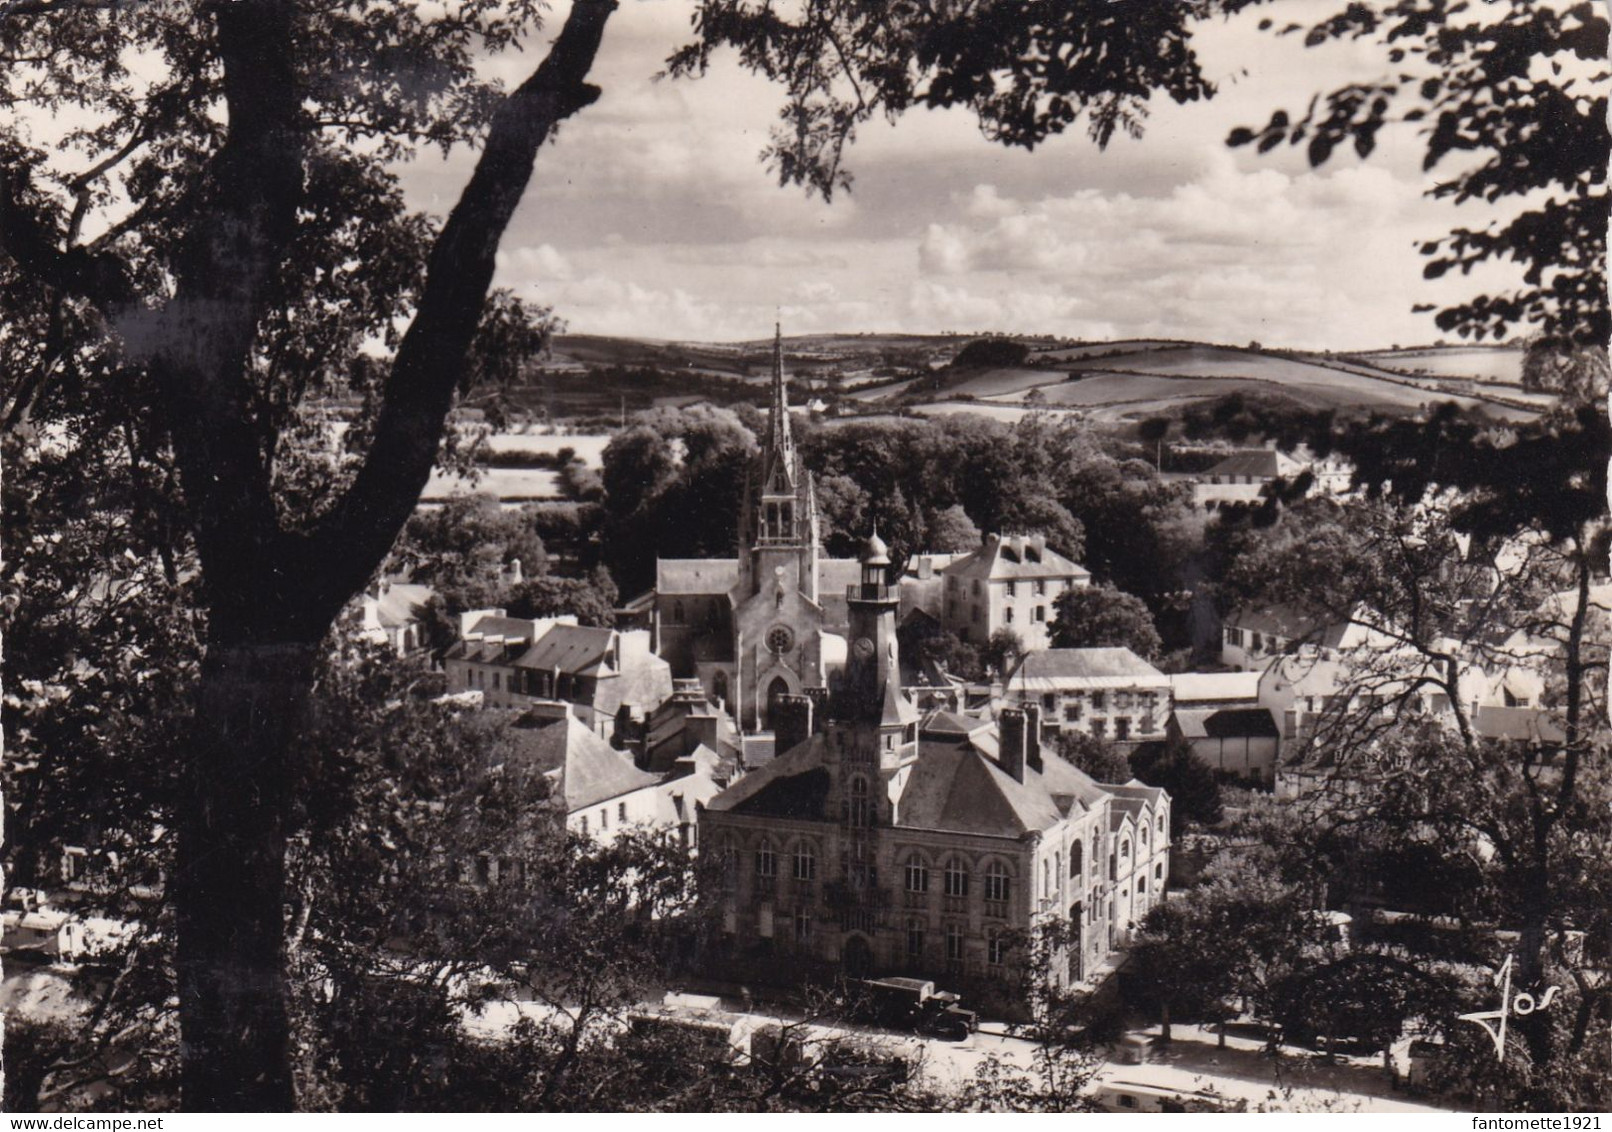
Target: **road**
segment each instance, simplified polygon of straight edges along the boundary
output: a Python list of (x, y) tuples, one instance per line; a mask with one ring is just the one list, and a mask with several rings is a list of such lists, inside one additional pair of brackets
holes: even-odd
[[(1105, 1062), (1094, 1081), (1126, 1081), (1187, 1091), (1210, 1089), (1234, 1100), (1246, 1100), (1249, 1110), (1428, 1113), (1450, 1111), (1396, 1091), (1377, 1059), (1342, 1057), (1330, 1065), (1319, 1055), (1287, 1048), (1281, 1057), (1268, 1057), (1259, 1041), (1233, 1035), (1221, 1049), (1213, 1032), (1196, 1026), (1174, 1026), (1171, 1044), (1154, 1048), (1146, 1065)], [(920, 1078), (940, 1092), (957, 1092), (973, 1080), (979, 1066), (993, 1056), (1006, 1065), (1031, 1070), (1035, 1043), (1010, 1035), (1003, 1026), (987, 1022), (964, 1042), (950, 1042), (864, 1027), (815, 1023), (787, 1011), (745, 1010), (731, 998), (722, 1007), (724, 1013), (752, 1018), (757, 1024), (795, 1024), (808, 1040), (856, 1039), (875, 1042), (917, 1067)], [(524, 1015), (539, 1017), (548, 1009), (532, 1003), (499, 1003), (468, 1024), (478, 1032), (493, 1035)], [(1158, 1027), (1129, 1031), (1139, 1036), (1158, 1036)]]

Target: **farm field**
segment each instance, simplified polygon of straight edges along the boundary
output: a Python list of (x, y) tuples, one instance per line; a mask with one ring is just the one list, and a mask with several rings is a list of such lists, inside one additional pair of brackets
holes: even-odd
[(1062, 371), (1028, 368), (1003, 368), (984, 369), (955, 384), (947, 384), (944, 394), (968, 394), (978, 397), (995, 397), (1025, 392), (1033, 387), (1060, 381), (1065, 375)]
[(1276, 385), (1295, 395), (1307, 389), (1324, 397), (1326, 403), (1367, 407), (1386, 406), (1414, 409), (1429, 401), (1447, 398), (1470, 406), (1474, 399), (1398, 384), (1390, 377), (1376, 378), (1290, 358), (1210, 346), (1178, 346), (1132, 355), (1073, 363), (1073, 367), (1185, 377), (1246, 379)]
[(1031, 354), (1035, 361), (1058, 362), (1072, 361), (1089, 358), (1095, 355), (1107, 357), (1178, 346), (1183, 343), (1164, 340), (1149, 340), (1143, 339), (1096, 343), (1060, 348)]
[(563, 448), (571, 448), (586, 465), (596, 469), (602, 467), (602, 452), (612, 437), (602, 434), (588, 434), (566, 435), (546, 433), (492, 433), (487, 439), (488, 448), (495, 453), (518, 452), (533, 455), (546, 455), (556, 453)]
[[(1234, 392), (1254, 393), (1268, 391), (1268, 382), (1224, 378), (1199, 378), (1192, 376), (1159, 376), (1147, 374), (1094, 372), (1091, 377), (1040, 387), (1039, 391), (1049, 406), (1084, 408), (1109, 405), (1123, 405), (1151, 399), (1167, 400), (1225, 395)], [(1027, 391), (1018, 395), (998, 399), (1021, 402), (1029, 395)], [(1294, 399), (1309, 403), (1304, 390), (1294, 390)]]
[(421, 496), (423, 503), (440, 502), (451, 496), (467, 494), (491, 494), (508, 503), (545, 499), (556, 499), (560, 497), (557, 474), (543, 469), (513, 468), (486, 468), (475, 484), (458, 475), (447, 475), (439, 470), (433, 471)]
[(1397, 373), (1438, 377), (1467, 378), (1488, 382), (1521, 385), (1523, 350), (1517, 347), (1452, 347), (1358, 353), (1351, 356)]

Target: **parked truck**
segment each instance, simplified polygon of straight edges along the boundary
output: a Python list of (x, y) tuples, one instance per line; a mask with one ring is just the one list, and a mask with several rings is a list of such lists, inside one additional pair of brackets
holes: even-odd
[(954, 1041), (966, 1039), (977, 1027), (977, 1013), (961, 1006), (959, 996), (952, 992), (938, 990), (933, 981), (903, 977), (888, 977), (877, 979), (852, 980), (846, 989), (851, 1017), (886, 1027)]

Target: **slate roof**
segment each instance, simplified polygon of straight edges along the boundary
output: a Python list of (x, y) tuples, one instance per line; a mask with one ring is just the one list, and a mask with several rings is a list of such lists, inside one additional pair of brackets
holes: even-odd
[(1090, 571), (1050, 548), (1033, 549), (1028, 539), (1011, 536), (1005, 537), (993, 534), (987, 537), (980, 549), (955, 559), (940, 572), (950, 576), (987, 579), (1090, 578)]
[(1291, 477), (1304, 470), (1304, 465), (1290, 457), (1272, 449), (1252, 449), (1238, 452), (1217, 463), (1204, 474), (1210, 476), (1247, 476), (1273, 479), (1279, 477)]
[(1220, 709), (1193, 709), (1177, 710), (1172, 717), (1185, 739), (1278, 738), (1280, 733), (1272, 713), (1266, 708), (1224, 708)]
[(485, 614), (469, 626), (468, 634), (480, 634), (484, 636), (496, 635), (529, 642), (542, 633), (543, 625), (527, 619), (513, 618), (496, 614)]
[(967, 745), (926, 745), (912, 767), (898, 803), (895, 823), (898, 827), (1016, 838), (1029, 831), (1047, 829), (1063, 818), (1051, 795), (1040, 785), (1039, 776), (1027, 770), (1025, 783), (1019, 782)]
[(557, 669), (566, 673), (592, 675), (611, 672), (601, 664), (613, 638), (613, 630), (571, 625), (554, 625), (515, 661), (518, 667), (549, 671)]
[(920, 723), (920, 737), (959, 741), (976, 732), (991, 725), (989, 720), (943, 710), (938, 710), (929, 714)]
[(707, 559), (657, 559), (656, 593), (663, 595), (726, 595), (736, 586), (739, 575), (739, 562), (737, 558)]
[(1026, 653), (1003, 684), (1010, 690), (1055, 690), (1068, 687), (1137, 687), (1168, 688), (1171, 682), (1163, 673), (1126, 647), (1107, 648), (1045, 649)]
[(567, 813), (573, 813), (599, 803), (659, 784), (659, 777), (634, 766), (626, 755), (612, 748), (579, 720), (568, 714), (564, 719), (539, 728), (520, 725), (512, 726), (508, 732), (520, 757), (531, 761), (554, 781), (557, 796), (563, 798)]
[(818, 563), (819, 596), (838, 596), (843, 598), (848, 587), (861, 583), (861, 564), (857, 559), (819, 558)]
[[(826, 742), (823, 734), (817, 734), (787, 753), (770, 759), (709, 802), (707, 808), (720, 811), (783, 817), (821, 816), (822, 792), (826, 792), (828, 777), (823, 765)], [(813, 813), (806, 813), (814, 798), (819, 808)]]
[(1169, 677), (1174, 699), (1177, 704), (1238, 701), (1255, 701), (1258, 697), (1259, 672), (1226, 672), (1222, 673), (1190, 673), (1174, 674)]

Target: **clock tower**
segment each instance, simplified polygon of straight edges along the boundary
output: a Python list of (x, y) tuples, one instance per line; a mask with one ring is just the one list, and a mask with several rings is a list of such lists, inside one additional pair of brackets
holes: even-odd
[(901, 689), (896, 623), (900, 591), (888, 583), (890, 561), (886, 544), (875, 534), (865, 542), (860, 556), (861, 580), (847, 589), (849, 651), (842, 677), (830, 700), (830, 719), (864, 733), (876, 743), (880, 768), (892, 773), (917, 756), (917, 712)]

